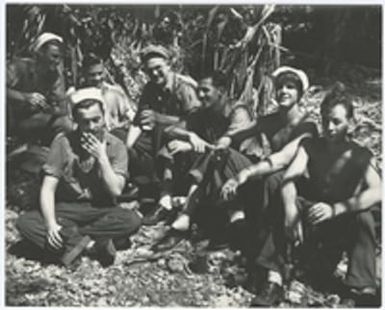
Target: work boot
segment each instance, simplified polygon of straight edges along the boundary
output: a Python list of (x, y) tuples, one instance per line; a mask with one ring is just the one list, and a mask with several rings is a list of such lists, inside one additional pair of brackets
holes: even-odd
[(147, 226), (151, 226), (156, 224), (162, 221), (166, 221), (166, 224), (172, 222), (172, 221), (175, 217), (177, 213), (175, 209), (168, 210), (160, 206), (159, 206), (150, 214), (145, 216), (142, 222), (143, 225)]
[(379, 294), (377, 294), (376, 289), (371, 287), (363, 287), (365, 288), (357, 289), (353, 289), (351, 292), (351, 297), (354, 301), (356, 307), (363, 308), (380, 307), (381, 303), (381, 298)]
[(73, 248), (65, 253), (64, 254), (61, 258), (61, 262), (67, 267), (69, 267), (83, 252), (91, 241), (91, 239), (89, 236), (85, 236), (80, 239), (80, 240)]
[(190, 232), (186, 231), (182, 231), (171, 228), (168, 232), (166, 232), (165, 236), (158, 241), (153, 247), (154, 251), (165, 251), (170, 249), (174, 247), (179, 244), (182, 240), (187, 238)]
[(94, 249), (96, 253), (96, 258), (100, 263), (103, 267), (107, 267), (113, 264), (116, 256), (116, 249), (112, 240), (113, 239), (107, 239), (105, 240), (99, 240), (95, 243), (94, 248)]
[(283, 298), (283, 290), (282, 286), (281, 286), (276, 283), (267, 281), (253, 299), (251, 303), (251, 307), (273, 307), (279, 305)]

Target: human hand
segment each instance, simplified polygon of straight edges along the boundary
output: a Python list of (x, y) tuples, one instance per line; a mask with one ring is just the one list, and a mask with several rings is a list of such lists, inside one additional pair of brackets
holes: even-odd
[(156, 121), (157, 115), (156, 117), (156, 112), (152, 110), (144, 110), (140, 112), (139, 119), (140, 125), (141, 127), (146, 129), (147, 130), (151, 130), (155, 127)]
[(316, 225), (322, 222), (332, 218), (334, 214), (334, 209), (332, 205), (323, 202), (319, 202), (310, 207), (307, 214), (307, 221), (312, 225)]
[(221, 196), (223, 200), (227, 201), (232, 199), (236, 196), (238, 188), (240, 184), (238, 180), (235, 178), (230, 178), (223, 186), (221, 192)]
[(176, 140), (172, 140), (167, 146), (169, 150), (171, 155), (174, 155), (178, 153), (182, 153), (190, 151), (193, 149), (192, 144), (189, 143), (184, 141)]
[(218, 150), (223, 150), (229, 148), (229, 147), (231, 144), (231, 138), (227, 136), (223, 136), (225, 137), (222, 137), (218, 140), (216, 146), (215, 144), (215, 149)]
[(38, 110), (43, 110), (47, 108), (48, 108), (47, 100), (46, 100), (45, 96), (40, 93), (36, 92), (32, 92), (34, 93), (27, 93), (24, 95), (25, 99), (25, 103), (26, 102), (33, 108), (31, 109), (35, 111)]
[(204, 153), (206, 149), (206, 147), (210, 147), (210, 145), (196, 134), (192, 132), (192, 133), (189, 134), (189, 141), (191, 144), (194, 151), (198, 153)]
[(104, 142), (98, 141), (100, 140), (96, 138), (94, 134), (86, 132), (83, 132), (81, 138), (81, 143), (83, 148), (92, 156), (99, 160), (100, 160), (106, 157), (106, 143)]
[(61, 236), (60, 235), (60, 231), (62, 227), (55, 222), (55, 223), (52, 224), (48, 226), (48, 230), (47, 235), (48, 244), (53, 248), (57, 250), (59, 250), (63, 245), (63, 241)]

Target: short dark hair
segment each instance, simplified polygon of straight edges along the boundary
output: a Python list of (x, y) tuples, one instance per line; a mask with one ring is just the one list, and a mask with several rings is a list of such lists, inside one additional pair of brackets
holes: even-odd
[(76, 104), (72, 109), (72, 114), (75, 119), (77, 119), (78, 115), (78, 110), (81, 109), (86, 109), (96, 104), (98, 104), (101, 111), (102, 111), (103, 116), (105, 112), (104, 110), (103, 103), (98, 100), (92, 99), (86, 99)]
[(287, 71), (278, 75), (275, 81), (275, 87), (277, 90), (280, 86), (281, 85), (289, 81), (294, 83), (296, 88), (298, 92), (298, 96), (300, 99), (303, 95), (303, 87), (301, 79), (295, 73), (288, 71)]
[(86, 70), (90, 68), (91, 66), (103, 64), (104, 63), (102, 58), (93, 53), (88, 53), (84, 58), (82, 62), (82, 66), (83, 70)]
[(327, 92), (321, 104), (321, 115), (323, 116), (330, 112), (331, 109), (338, 105), (342, 105), (345, 108), (347, 117), (350, 119), (353, 117), (354, 113), (353, 99), (351, 95), (347, 91), (345, 85), (341, 82), (336, 82)]
[(228, 84), (228, 80), (226, 75), (223, 71), (219, 70), (214, 70), (216, 71), (208, 72), (206, 73), (201, 76), (200, 80), (207, 79), (211, 79), (212, 81), (213, 86), (218, 87), (216, 88), (221, 87), (226, 88)]

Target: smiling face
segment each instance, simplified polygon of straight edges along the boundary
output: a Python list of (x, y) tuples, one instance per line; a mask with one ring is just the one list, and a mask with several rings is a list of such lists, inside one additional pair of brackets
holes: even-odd
[(148, 59), (145, 63), (144, 68), (145, 71), (148, 75), (151, 81), (152, 82), (157, 85), (162, 86), (166, 85), (167, 81), (170, 71), (170, 67), (165, 59), (160, 57), (153, 57)]
[(218, 88), (213, 85), (213, 79), (210, 77), (203, 79), (199, 81), (198, 89), (197, 91), (198, 97), (202, 104), (204, 108), (213, 108), (217, 106), (221, 102), (221, 98), (222, 98), (221, 92)]
[(324, 134), (327, 140), (334, 143), (336, 142), (340, 142), (345, 140), (348, 129), (351, 124), (351, 118), (348, 117), (348, 112), (343, 104), (336, 104), (336, 105), (325, 111), (322, 116), (322, 122)]
[(96, 64), (92, 65), (85, 69), (85, 74), (86, 84), (89, 86), (100, 88), (105, 78), (105, 73), (104, 66), (101, 62), (100, 64)]
[(298, 103), (299, 99), (299, 92), (297, 86), (294, 81), (292, 81), (287, 79), (277, 84), (276, 95), (279, 106), (282, 108), (290, 109), (294, 104)]
[(45, 46), (43, 46), (38, 54), (38, 59), (42, 66), (45, 68), (49, 71), (53, 72), (57, 71), (58, 68), (61, 63), (63, 58), (61, 49), (60, 49), (59, 45), (51, 43), (49, 43)]

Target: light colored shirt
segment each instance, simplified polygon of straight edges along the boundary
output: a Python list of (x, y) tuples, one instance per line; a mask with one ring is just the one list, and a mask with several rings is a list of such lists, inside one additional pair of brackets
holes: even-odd
[[(59, 178), (59, 183), (55, 198), (59, 201), (67, 201), (90, 200), (96, 205), (106, 206), (117, 203), (106, 189), (102, 179), (100, 168), (95, 160), (89, 160), (82, 161), (80, 155), (84, 151), (80, 144), (79, 131), (74, 131), (67, 135), (61, 134), (56, 136), (51, 145), (50, 151), (46, 162), (43, 167), (44, 174)], [(127, 177), (128, 165), (128, 157), (126, 148), (122, 141), (106, 132), (104, 139), (106, 140), (106, 152), (113, 171), (117, 174)]]

